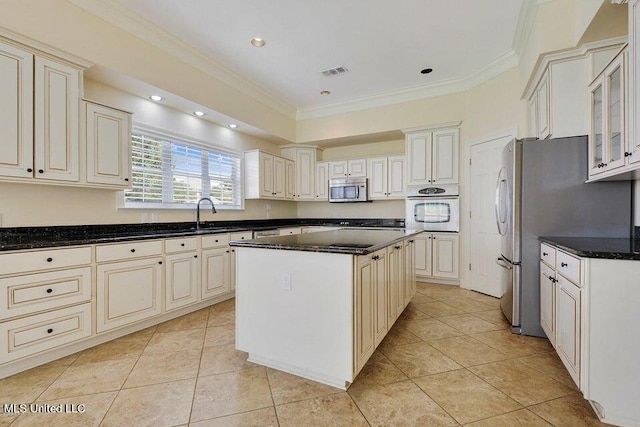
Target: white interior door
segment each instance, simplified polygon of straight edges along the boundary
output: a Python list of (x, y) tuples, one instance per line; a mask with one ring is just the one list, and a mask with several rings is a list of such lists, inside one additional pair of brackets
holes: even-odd
[(469, 237), (470, 241), (470, 256), (471, 268), (469, 280), (470, 289), (496, 297), (501, 297), (503, 293), (502, 269), (495, 261), (500, 256), (501, 248), (501, 241), (496, 224), (495, 213), (495, 194), (496, 184), (501, 166), (501, 153), (503, 148), (513, 138), (505, 136), (471, 146), (470, 187), (470, 206), (471, 212)]

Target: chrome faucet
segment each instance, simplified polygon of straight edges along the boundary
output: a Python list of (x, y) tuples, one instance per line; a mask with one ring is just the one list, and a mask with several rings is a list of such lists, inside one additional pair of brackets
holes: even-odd
[(200, 203), (204, 201), (208, 201), (211, 203), (212, 207), (212, 213), (217, 213), (213, 202), (210, 198), (204, 197), (197, 202), (197, 214), (196, 225), (196, 229), (199, 230), (201, 225), (200, 218)]

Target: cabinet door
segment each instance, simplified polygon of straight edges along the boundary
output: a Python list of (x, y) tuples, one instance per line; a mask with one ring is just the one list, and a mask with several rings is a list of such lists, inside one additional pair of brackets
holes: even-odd
[(345, 161), (335, 161), (329, 162), (329, 175), (330, 179), (339, 178), (344, 178), (348, 176), (348, 163), (345, 159)]
[(354, 373), (359, 372), (372, 354), (375, 348), (375, 332), (374, 328), (375, 314), (375, 298), (376, 292), (373, 281), (374, 277), (373, 265), (370, 255), (357, 257), (354, 303), (355, 323), (354, 327), (355, 347)]
[(86, 182), (110, 185), (122, 188), (130, 187), (131, 165), (131, 114), (99, 105), (85, 102), (86, 120)]
[(97, 275), (96, 318), (97, 322), (96, 331), (101, 332), (123, 326), (157, 315), (161, 313), (162, 258), (157, 257), (147, 259), (106, 264), (98, 264), (97, 269)]
[(598, 79), (591, 84), (590, 89), (590, 109), (591, 115), (590, 120), (591, 122), (589, 140), (589, 163), (590, 165), (589, 176), (604, 172), (605, 160), (604, 133), (604, 99), (603, 79)]
[(537, 98), (538, 137), (541, 139), (547, 138), (551, 134), (550, 117), (550, 102), (549, 89), (550, 91), (549, 75), (548, 70), (541, 80), (536, 90)]
[(260, 191), (260, 196), (263, 197), (272, 198), (274, 195), (274, 156), (264, 153), (260, 152), (259, 155)]
[(640, 1), (636, 0), (631, 0), (629, 3), (628, 15), (629, 21), (629, 33), (628, 70), (629, 72), (627, 80), (629, 86), (628, 93), (630, 98), (628, 103), (630, 110), (628, 115), (629, 119), (629, 141), (631, 141), (632, 151), (631, 162), (640, 162), (640, 119), (637, 114), (640, 114)]
[(230, 276), (229, 272), (230, 266), (230, 250), (226, 246), (221, 248), (211, 249), (202, 251), (202, 257), (201, 298), (204, 299), (224, 294), (230, 292)]
[(403, 268), (404, 297), (404, 301), (403, 310), (410, 301), (414, 295), (414, 289), (415, 283), (413, 279), (415, 274), (414, 271), (414, 266), (412, 261), (413, 257), (413, 243), (406, 239), (403, 243), (403, 263), (404, 261)]
[(388, 160), (387, 157), (368, 158), (368, 174), (367, 172), (368, 180), (368, 185), (369, 199), (375, 200), (376, 199), (385, 199), (388, 197), (387, 176), (387, 171), (388, 169), (387, 164)]
[(348, 177), (367, 177), (367, 159), (353, 159), (348, 161)]
[(34, 108), (34, 120), (35, 138), (34, 138), (36, 178), (53, 180), (74, 181), (79, 181), (78, 135), (79, 111), (79, 70), (44, 58), (35, 57)]
[(295, 199), (295, 187), (296, 183), (295, 166), (295, 162), (291, 161), (292, 160), (285, 159), (285, 198), (291, 200)]
[(0, 106), (0, 175), (19, 177), (33, 177), (33, 55), (9, 45), (0, 43)]
[(414, 246), (415, 250), (414, 256), (415, 258), (415, 273), (419, 276), (432, 276), (432, 235), (430, 234), (422, 233), (414, 238), (415, 242)]
[(555, 272), (541, 261), (540, 266), (540, 295), (541, 325), (552, 345), (555, 347), (556, 343), (556, 327), (555, 318), (556, 300)]
[(375, 323), (374, 327), (375, 333), (375, 347), (377, 347), (385, 336), (388, 330), (388, 316), (387, 312), (388, 306), (388, 291), (387, 248), (374, 252), (373, 256), (374, 260), (373, 264), (374, 274), (375, 298)]
[(325, 162), (317, 162), (316, 165), (316, 173), (315, 182), (316, 192), (315, 196), (317, 201), (328, 201), (328, 183), (329, 163)]
[(433, 268), (432, 272), (434, 277), (449, 278), (457, 279), (459, 276), (459, 238), (457, 234), (443, 233), (435, 233), (432, 235), (433, 247)]
[(423, 185), (431, 183), (432, 146), (432, 132), (419, 133), (408, 134), (406, 140), (406, 146), (407, 166), (408, 170), (407, 175), (407, 185)]
[(606, 69), (604, 75), (606, 92), (605, 96), (606, 102), (606, 117), (605, 121), (606, 143), (606, 156), (607, 170), (614, 169), (625, 165), (628, 154), (625, 127), (626, 126), (625, 95), (623, 72), (625, 66), (624, 61), (624, 55), (619, 55)]
[[(230, 253), (229, 271), (230, 283), (230, 289), (235, 291), (236, 287), (236, 249), (232, 247), (229, 247)], [(252, 239), (253, 232), (243, 232), (233, 233), (229, 236), (231, 241), (236, 240), (247, 240)]]
[(285, 159), (278, 157), (273, 156), (273, 196), (277, 198), (285, 198), (285, 179), (286, 175), (285, 166)]
[(557, 352), (570, 374), (576, 384), (580, 387), (580, 377), (581, 339), (580, 335), (581, 329), (581, 289), (559, 274), (557, 276), (556, 297), (557, 311), (556, 348)]
[(459, 154), (458, 129), (436, 130), (433, 134), (432, 183), (439, 184), (453, 184), (458, 183), (458, 170)]
[(537, 92), (534, 93), (529, 101), (528, 106), (528, 135), (531, 137), (538, 137), (538, 118), (537, 111), (538, 113), (537, 98)]
[(199, 298), (198, 264), (197, 253), (193, 252), (180, 253), (166, 256), (165, 285), (165, 306), (168, 311), (197, 302)]
[(396, 257), (395, 270), (393, 273), (397, 282), (398, 296), (396, 303), (396, 319), (403, 311), (406, 305), (405, 302), (405, 256), (403, 244), (401, 241), (400, 243), (393, 246)]
[(315, 200), (315, 171), (316, 153), (315, 149), (296, 149), (296, 179), (297, 183), (296, 188), (296, 200)]
[(387, 193), (388, 197), (394, 197), (403, 198), (405, 195), (406, 184), (405, 186), (405, 156), (389, 156), (387, 166)]

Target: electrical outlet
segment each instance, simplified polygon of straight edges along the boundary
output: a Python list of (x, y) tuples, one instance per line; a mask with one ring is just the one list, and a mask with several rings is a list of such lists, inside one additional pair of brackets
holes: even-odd
[(156, 213), (152, 213), (151, 216), (151, 222), (153, 223), (157, 223), (158, 221), (158, 214)]
[(292, 287), (291, 278), (291, 274), (289, 273), (283, 273), (281, 279), (282, 279), (281, 284), (283, 292), (284, 291), (291, 291)]

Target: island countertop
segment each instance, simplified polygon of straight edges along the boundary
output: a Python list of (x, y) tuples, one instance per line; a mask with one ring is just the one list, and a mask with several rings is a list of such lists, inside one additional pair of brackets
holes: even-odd
[(340, 229), (338, 230), (280, 236), (268, 237), (257, 239), (230, 242), (230, 246), (270, 249), (333, 253), (359, 255), (366, 255), (422, 232), (422, 230), (413, 230), (405, 229), (401, 230), (369, 229)]

